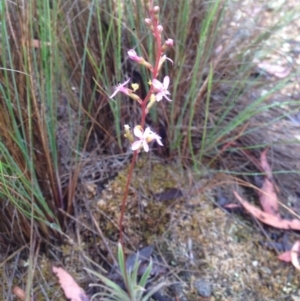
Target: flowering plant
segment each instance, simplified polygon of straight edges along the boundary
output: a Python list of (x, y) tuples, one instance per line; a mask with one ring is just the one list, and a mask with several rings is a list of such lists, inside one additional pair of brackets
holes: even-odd
[(161, 83), (158, 79), (159, 73), (164, 62), (169, 61), (174, 62), (164, 54), (168, 49), (173, 46), (173, 39), (167, 39), (163, 44), (162, 39), (163, 26), (159, 23), (159, 16), (160, 8), (153, 5), (153, 0), (144, 0), (149, 17), (145, 19), (145, 23), (152, 33), (155, 43), (156, 49), (155, 62), (152, 64), (142, 57), (138, 55), (134, 49), (130, 49), (127, 53), (130, 59), (137, 63), (145, 67), (150, 71), (149, 90), (145, 98), (143, 100), (135, 93), (139, 87), (137, 83), (132, 83), (130, 89), (128, 86), (130, 78), (115, 87), (115, 91), (109, 96), (112, 100), (119, 92), (136, 101), (140, 104), (142, 111), (140, 124), (134, 126), (133, 132), (128, 124), (124, 124), (124, 136), (128, 139), (131, 144), (131, 148), (134, 153), (129, 170), (122, 202), (121, 214), (119, 222), (120, 240), (118, 251), (120, 271), (126, 288), (126, 292), (115, 283), (102, 275), (98, 275), (105, 287), (108, 293), (103, 295), (107, 299), (118, 301), (119, 300), (139, 300), (146, 301), (165, 284), (161, 283), (154, 287), (148, 292), (145, 290), (148, 278), (152, 269), (152, 260), (149, 264), (139, 282), (136, 276), (140, 266), (140, 262), (136, 261), (134, 266), (133, 273), (127, 272), (124, 257), (124, 250), (122, 224), (129, 187), (130, 181), (132, 177), (133, 169), (138, 153), (142, 150), (149, 152), (149, 143), (156, 141), (158, 145), (163, 146), (161, 137), (145, 125), (145, 119), (150, 109), (155, 103), (161, 101), (164, 97), (168, 102), (173, 101), (169, 98), (170, 93), (168, 90), (170, 82), (169, 76), (165, 76)]
[(167, 61), (174, 62), (164, 54), (174, 43), (172, 39), (167, 39), (163, 42), (162, 34), (163, 30), (163, 26), (159, 22), (159, 14), (160, 10), (159, 6), (154, 6), (153, 0), (145, 0), (145, 4), (149, 17), (145, 19), (145, 23), (153, 35), (156, 49), (155, 58), (155, 62), (152, 64), (142, 57), (138, 55), (134, 49), (130, 49), (127, 53), (130, 59), (139, 64), (145, 67), (150, 71), (151, 77), (149, 80), (150, 88), (145, 98), (142, 99), (135, 93), (139, 87), (138, 84), (133, 83), (129, 89), (127, 86), (130, 82), (130, 78), (115, 87), (115, 91), (110, 96), (111, 99), (115, 97), (118, 93), (124, 94), (139, 103), (142, 110), (140, 125), (135, 125), (132, 132), (128, 124), (124, 125), (125, 134), (123, 135), (131, 142), (131, 148), (134, 152), (125, 188), (124, 197), (123, 195), (121, 214), (119, 223), (120, 239), (122, 244), (122, 224), (129, 185), (132, 175), (134, 165), (138, 154), (142, 149), (147, 153), (149, 150), (149, 143), (156, 141), (159, 145), (163, 146), (160, 136), (150, 129), (150, 127), (145, 127), (145, 119), (150, 109), (155, 103), (161, 101), (164, 97), (168, 102), (173, 101), (169, 98), (170, 93), (168, 90), (170, 82), (169, 76), (165, 76), (162, 82), (158, 80), (159, 73), (163, 64)]

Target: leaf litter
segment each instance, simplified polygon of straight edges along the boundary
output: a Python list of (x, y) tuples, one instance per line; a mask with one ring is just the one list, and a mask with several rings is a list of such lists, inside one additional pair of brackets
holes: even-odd
[[(277, 196), (276, 189), (278, 192), (278, 189), (274, 183), (272, 172), (272, 170), (268, 162), (266, 157), (267, 149), (261, 153), (260, 159), (261, 167), (265, 173), (264, 181), (261, 188), (258, 193), (259, 198), (262, 210), (255, 206), (251, 204), (240, 196), (236, 190), (233, 193), (237, 199), (249, 213), (253, 215), (257, 219), (263, 223), (278, 229), (289, 230), (300, 230), (300, 220), (296, 218), (289, 220), (282, 218), (279, 212), (279, 202)], [(292, 262), (295, 268), (300, 270), (300, 264), (298, 258), (300, 251), (300, 242), (296, 241), (291, 249), (291, 250), (285, 252), (278, 256), (278, 259), (287, 262)]]
[(83, 289), (79, 286), (72, 276), (66, 271), (63, 268), (54, 266), (52, 269), (54, 273), (55, 273), (59, 280), (60, 285), (63, 290), (66, 297), (72, 301), (89, 301), (90, 299), (85, 293)]

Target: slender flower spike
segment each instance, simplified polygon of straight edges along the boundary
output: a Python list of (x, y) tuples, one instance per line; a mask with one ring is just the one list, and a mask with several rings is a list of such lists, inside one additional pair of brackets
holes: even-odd
[(156, 140), (159, 145), (163, 146), (162, 142), (161, 141), (161, 137), (152, 131), (151, 131), (149, 127), (148, 126), (144, 132), (142, 128), (140, 125), (136, 125), (134, 129), (134, 135), (140, 140), (135, 141), (132, 145), (132, 147), (131, 147), (133, 151), (140, 150), (142, 147), (146, 153), (147, 152), (149, 151), (149, 147), (148, 143), (149, 143), (154, 140)]
[(164, 83), (159, 82), (157, 79), (153, 79), (153, 80), (152, 84), (154, 88), (154, 90), (157, 94), (156, 95), (156, 101), (159, 102), (163, 97), (167, 99), (169, 101), (173, 101), (166, 95), (170, 95), (170, 92), (167, 90), (169, 86), (170, 80), (169, 76), (165, 76), (163, 82)]
[(131, 91), (130, 89), (124, 87), (129, 83), (130, 79), (130, 77), (128, 80), (123, 83), (118, 85), (117, 87), (116, 85), (116, 88), (114, 92), (109, 98), (113, 98), (116, 94), (120, 92), (126, 94), (124, 95), (129, 95)]

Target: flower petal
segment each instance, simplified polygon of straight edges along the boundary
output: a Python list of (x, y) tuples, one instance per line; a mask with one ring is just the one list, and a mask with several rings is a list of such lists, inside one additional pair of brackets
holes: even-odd
[(146, 141), (145, 139), (143, 142), (143, 147), (145, 152), (148, 152), (149, 150), (149, 146), (147, 142)]
[(113, 93), (109, 98), (112, 98), (120, 91), (116, 88), (114, 92)]
[(144, 139), (148, 137), (152, 132), (150, 129), (150, 127), (147, 127), (145, 130), (143, 137)]
[(165, 94), (161, 92), (157, 94), (156, 95), (156, 100), (157, 102), (161, 101), (164, 95)]
[(158, 135), (156, 133), (152, 132), (150, 136), (149, 134), (149, 137), (151, 141), (156, 140), (159, 145), (163, 146), (162, 142), (161, 141), (162, 138)]
[(163, 84), (156, 79), (153, 79), (152, 84), (155, 90), (157, 91), (161, 91), (163, 88)]
[(159, 145), (163, 146), (163, 143), (161, 141), (161, 137), (157, 136), (156, 139), (156, 140)]
[(170, 80), (169, 76), (165, 76), (163, 82), (163, 86), (165, 90), (167, 90), (169, 86)]
[(130, 79), (129, 77), (128, 80), (127, 79), (124, 83), (117, 85), (114, 92), (109, 98), (113, 98), (118, 92), (122, 91), (122, 90), (124, 87), (125, 86), (129, 83)]
[(134, 144), (131, 145), (131, 149), (134, 151), (139, 149), (140, 148), (142, 144), (142, 140), (138, 140), (132, 143)]
[(137, 56), (137, 52), (136, 54), (135, 50), (131, 49), (126, 53), (128, 54), (130, 58), (135, 57)]
[(167, 57), (166, 56), (166, 60), (170, 61), (172, 64), (173, 66), (173, 60)]
[(172, 100), (166, 96), (168, 95), (166, 94), (171, 94), (167, 91), (165, 91), (169, 93), (165, 93), (164, 96), (170, 103)]
[(140, 127), (141, 126), (135, 126), (133, 131), (135, 136), (141, 139), (143, 138), (144, 134)]

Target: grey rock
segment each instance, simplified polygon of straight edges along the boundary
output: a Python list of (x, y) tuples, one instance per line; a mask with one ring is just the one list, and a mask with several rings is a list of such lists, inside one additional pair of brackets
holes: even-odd
[(194, 287), (197, 291), (199, 295), (206, 298), (211, 296), (212, 294), (212, 288), (210, 284), (206, 281), (202, 279), (198, 279), (193, 283)]

